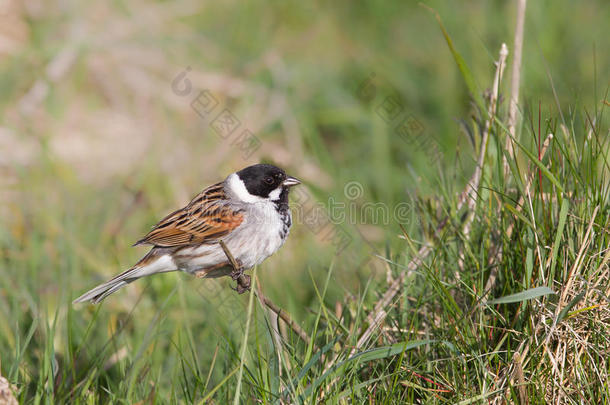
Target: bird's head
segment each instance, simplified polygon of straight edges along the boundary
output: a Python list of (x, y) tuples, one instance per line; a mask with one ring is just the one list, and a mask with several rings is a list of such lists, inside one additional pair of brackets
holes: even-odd
[(288, 192), (290, 188), (301, 183), (297, 178), (287, 175), (284, 170), (272, 165), (266, 164), (257, 164), (245, 168), (229, 176), (226, 181), (228, 191), (236, 198), (243, 202), (254, 203), (265, 201), (283, 202), (287, 201)]

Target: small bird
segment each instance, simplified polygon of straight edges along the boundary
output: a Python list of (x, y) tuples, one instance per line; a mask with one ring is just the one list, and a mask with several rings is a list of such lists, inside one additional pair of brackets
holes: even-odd
[[(243, 271), (258, 265), (280, 248), (287, 238), (292, 222), (291, 213), (288, 204), (288, 196), (290, 188), (301, 183), (298, 179), (287, 175), (282, 169), (268, 164), (256, 164), (231, 174), (223, 181), (206, 188), (191, 200), (188, 205), (169, 214), (153, 227), (151, 231), (134, 245), (152, 245), (152, 249), (131, 268), (80, 296), (73, 303), (90, 301), (97, 303), (124, 286), (140, 278), (159, 273), (182, 271), (199, 277), (212, 278), (230, 275), (235, 281), (241, 278)], [(222, 245), (222, 241), (239, 266), (238, 270), (233, 268)], [(246, 290), (249, 286), (249, 276), (245, 276), (247, 281)], [(244, 292), (244, 288), (239, 288), (238, 292)]]

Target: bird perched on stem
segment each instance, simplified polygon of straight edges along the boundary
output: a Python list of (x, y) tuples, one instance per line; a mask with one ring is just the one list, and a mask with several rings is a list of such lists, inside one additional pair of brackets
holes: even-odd
[[(292, 222), (288, 201), (288, 194), (291, 187), (300, 184), (299, 180), (286, 174), (283, 169), (267, 164), (256, 164), (231, 174), (223, 181), (208, 187), (196, 196), (188, 205), (167, 215), (145, 236), (134, 245), (152, 245), (152, 249), (131, 268), (80, 296), (73, 303), (89, 301), (97, 303), (124, 286), (142, 277), (165, 272), (180, 271), (206, 278), (229, 275), (235, 280), (249, 280), (249, 276), (243, 275), (243, 271), (258, 265), (280, 248), (287, 238)], [(234, 269), (220, 241), (232, 254), (239, 268)], [(246, 292), (250, 283), (239, 283), (238, 293)]]

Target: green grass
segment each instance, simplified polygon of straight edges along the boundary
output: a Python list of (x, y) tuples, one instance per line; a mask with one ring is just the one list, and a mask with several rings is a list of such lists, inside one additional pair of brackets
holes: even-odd
[[(547, 2), (528, 3), (521, 84), (520, 120), (515, 158), (505, 154), (510, 68), (504, 73), (497, 116), (491, 124), (481, 180), (472, 209), (457, 203), (476, 165), (497, 53), (503, 41), (512, 49), (513, 3), (477, 2), (458, 7), (446, 2), (426, 2), (440, 14), (452, 51), (431, 11), (416, 4), (365, 2), (358, 5), (291, 3), (243, 6), (219, 4), (151, 3), (74, 4), (62, 15), (50, 9), (13, 11), (17, 46), (0, 61), (0, 173), (0, 374), (14, 385), (19, 403), (502, 403), (607, 403), (610, 342), (609, 281), (610, 152), (608, 108), (609, 42), (604, 31), (610, 8), (604, 1), (580, 4)], [(72, 306), (72, 298), (134, 263), (146, 251), (130, 247), (159, 218), (229, 172), (258, 161), (273, 161), (306, 182), (305, 193), (294, 195), (295, 225), (284, 248), (256, 270), (264, 292), (306, 330), (309, 345), (280, 322), (278, 337), (274, 316), (252, 295), (237, 296), (227, 280), (201, 280), (175, 274), (160, 275), (131, 284), (98, 306)], [(260, 138), (261, 148), (248, 158), (229, 140), (222, 140), (190, 106), (194, 94), (206, 88)], [(388, 123), (378, 113), (379, 104), (390, 95), (403, 104), (402, 118), (412, 116), (422, 127), (416, 141), (399, 137), (395, 131), (399, 118)], [(383, 310), (386, 315), (380, 326), (370, 328), (375, 309), (391, 283), (406, 271), (405, 281)], [(188, 65), (194, 91), (188, 96), (174, 95), (170, 83)], [(30, 110), (20, 109), (36, 80), (48, 82), (48, 93)], [(330, 199), (348, 209), (343, 221), (325, 208), (312, 224), (309, 210), (317, 203), (329, 209)], [(392, 212), (403, 202), (407, 213), (399, 220), (375, 221), (380, 202)], [(57, 78), (47, 73), (52, 60), (69, 68)], [(363, 97), (360, 88), (372, 76), (375, 96)], [(431, 249), (419, 266), (409, 266), (424, 245)], [(349, 237), (348, 245), (337, 253), (337, 234)], [(57, 57), (65, 47), (75, 50), (74, 59)], [(540, 161), (540, 144), (553, 134)], [(506, 156), (510, 168), (506, 176), (502, 157)], [(346, 190), (358, 182), (357, 196)], [(351, 222), (351, 212), (365, 213)]]

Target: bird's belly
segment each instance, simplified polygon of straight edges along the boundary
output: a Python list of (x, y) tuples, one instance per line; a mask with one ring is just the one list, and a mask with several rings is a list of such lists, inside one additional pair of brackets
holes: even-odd
[(234, 233), (226, 240), (227, 246), (231, 252), (244, 268), (251, 268), (261, 263), (268, 257), (277, 251), (283, 244), (285, 240), (282, 236), (277, 226), (266, 225), (252, 231), (238, 232)]
[[(275, 218), (266, 219), (262, 224), (252, 221), (241, 225), (223, 239), (231, 254), (240, 262), (244, 269), (249, 269), (261, 263), (280, 248), (288, 235), (290, 225), (290, 221), (279, 221)], [(214, 277), (229, 273), (232, 269), (228, 267), (219, 268), (223, 263), (227, 263), (227, 258), (221, 246), (216, 243), (183, 248), (174, 255), (178, 268), (183, 271), (194, 273), (209, 270), (214, 270)]]

